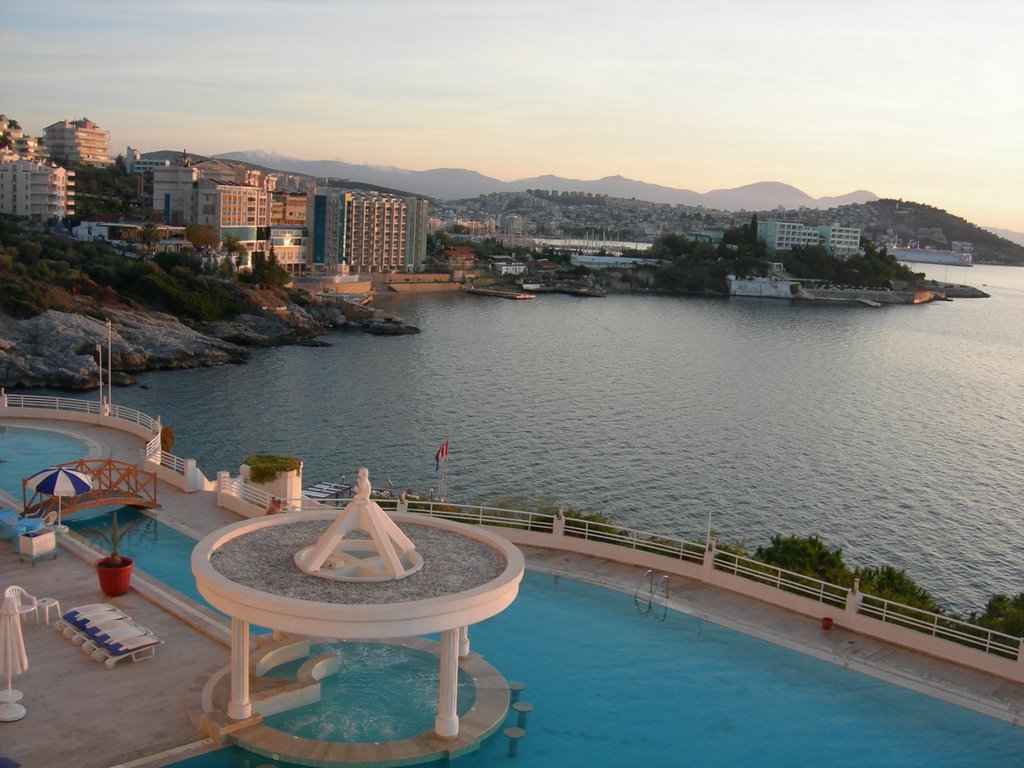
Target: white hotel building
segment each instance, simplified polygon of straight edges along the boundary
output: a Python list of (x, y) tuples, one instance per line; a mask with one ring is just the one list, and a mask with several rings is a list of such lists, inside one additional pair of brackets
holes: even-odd
[(788, 251), (796, 247), (815, 246), (819, 245), (824, 246), (830, 255), (845, 258), (860, 252), (860, 228), (842, 227), (837, 224), (830, 226), (808, 226), (800, 223), (769, 220), (757, 222), (757, 239), (766, 242), (769, 255), (774, 255), (781, 251)]

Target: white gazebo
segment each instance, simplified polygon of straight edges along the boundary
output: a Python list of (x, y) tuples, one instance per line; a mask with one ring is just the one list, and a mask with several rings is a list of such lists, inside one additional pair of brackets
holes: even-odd
[(192, 569), (200, 593), (211, 605), (231, 617), (232, 631), (228, 718), (238, 722), (254, 714), (249, 692), (250, 624), (293, 636), (347, 640), (399, 639), (440, 632), (439, 689), (434, 735), (442, 740), (458, 738), (457, 689), (459, 659), (469, 654), (468, 626), (500, 613), (514, 601), (524, 572), (524, 557), (513, 544), (480, 528), (408, 513), (387, 514), (371, 498), (367, 470), (361, 469), (353, 500), (343, 510), (329, 509), (264, 517), (228, 526), (202, 539), (193, 550)]

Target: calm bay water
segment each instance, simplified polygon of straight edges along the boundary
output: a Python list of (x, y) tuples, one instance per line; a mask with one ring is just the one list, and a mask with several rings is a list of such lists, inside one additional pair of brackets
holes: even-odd
[(772, 534), (819, 534), (831, 546), (842, 546), (847, 564), (901, 566), (950, 609), (980, 609), (991, 593), (1023, 591), (1024, 397), (1024, 271), (1017, 268), (925, 268), (931, 277), (986, 287), (992, 298), (879, 309), (811, 306), (756, 299), (709, 300), (638, 296), (593, 299), (548, 295), (524, 303), (472, 296), (380, 297), (377, 304), (422, 327), (420, 335), (384, 337), (338, 332), (325, 337), (331, 347), (260, 350), (248, 365), (146, 374), (140, 387), (115, 390), (114, 401), (162, 417), (178, 434), (174, 453), (197, 458), (206, 475), (237, 467), (252, 452), (288, 453), (303, 458), (305, 483), (353, 477), (358, 467), (369, 466), (373, 484), (426, 492), (438, 486), (432, 454), (449, 438), (448, 499), (485, 503), (512, 496), (608, 513), (625, 525), (703, 540), (708, 514), (721, 540), (765, 545)]

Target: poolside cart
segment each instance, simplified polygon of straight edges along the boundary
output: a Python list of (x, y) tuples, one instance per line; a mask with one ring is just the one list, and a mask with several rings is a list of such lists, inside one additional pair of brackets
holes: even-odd
[(27, 558), (34, 565), (36, 560), (51, 557), (55, 559), (58, 553), (55, 533), (51, 530), (39, 529), (26, 532), (18, 536), (18, 549), (19, 559), (24, 562)]

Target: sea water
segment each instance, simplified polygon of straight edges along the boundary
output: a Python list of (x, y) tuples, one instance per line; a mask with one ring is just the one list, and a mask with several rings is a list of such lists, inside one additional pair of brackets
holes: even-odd
[(968, 269), (938, 267), (933, 277), (982, 286), (992, 298), (878, 308), (800, 304), (774, 300), (614, 295), (597, 299), (546, 294), (526, 303), (475, 296), (380, 297), (376, 303), (421, 328), (422, 334), (385, 337), (338, 331), (322, 337), (330, 346), (256, 350), (247, 365), (145, 374), (141, 386), (113, 390), (114, 401), (162, 418), (177, 433), (176, 454), (196, 458), (208, 476), (237, 469), (249, 453), (282, 453), (302, 458), (306, 483), (350, 479), (365, 465), (375, 486), (429, 493), (440, 487), (433, 454), (448, 439), (447, 497), (462, 503), (509, 503), (541, 500), (611, 516), (622, 525), (701, 540), (709, 523), (722, 540), (755, 549), (773, 536), (818, 534), (853, 566), (900, 566), (951, 611), (980, 610), (990, 595), (1024, 590), (1022, 490), (1024, 441), (1024, 269), (978, 266)]

